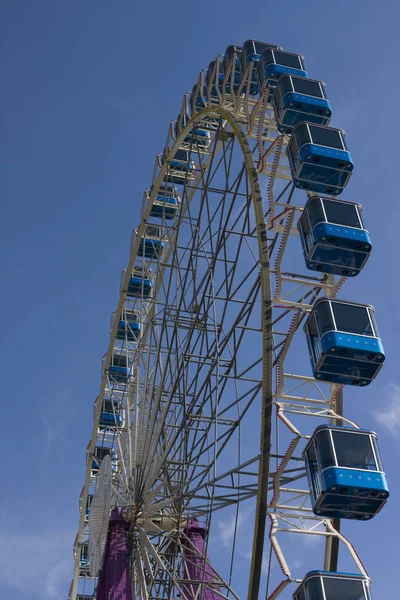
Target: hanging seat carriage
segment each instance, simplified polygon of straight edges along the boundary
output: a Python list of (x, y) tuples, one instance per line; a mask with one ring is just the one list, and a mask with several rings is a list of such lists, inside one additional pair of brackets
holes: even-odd
[(190, 99), (189, 103), (191, 106), (193, 113), (198, 112), (202, 109), (206, 107), (206, 102), (208, 102), (207, 89), (203, 86), (203, 93), (201, 93), (201, 88), (199, 88), (199, 84), (195, 84), (192, 89), (192, 91), (190, 95)]
[[(84, 522), (87, 523), (90, 510), (90, 506), (93, 498), (93, 494), (88, 493), (87, 498), (85, 510), (85, 515)], [(79, 502), (79, 512), (81, 513), (83, 509), (83, 505), (82, 498), (84, 490), (84, 488), (83, 488), (80, 495)]]
[(372, 246), (369, 234), (364, 228), (361, 216), (362, 206), (358, 204), (319, 196), (314, 196), (308, 199), (298, 223), (299, 232), (307, 267), (312, 270), (344, 276), (356, 276), (364, 267), (372, 250)]
[(141, 326), (139, 319), (140, 317), (137, 311), (129, 311), (125, 309), (121, 315), (118, 324), (116, 339), (122, 340), (126, 340), (130, 342), (136, 342), (140, 336)]
[[(174, 157), (168, 162), (168, 166), (165, 178), (167, 182), (184, 185), (189, 180), (194, 180), (194, 173), (196, 166), (194, 162), (191, 158), (190, 152), (179, 148), (175, 153)], [(164, 151), (162, 155), (159, 155), (159, 166), (161, 167), (165, 162), (168, 149)]]
[(88, 541), (86, 541), (81, 544), (80, 552), (79, 567), (79, 575), (83, 577), (89, 575), (89, 558), (88, 545)]
[(174, 219), (177, 213), (180, 203), (180, 199), (177, 190), (173, 185), (161, 184), (157, 191), (156, 197), (152, 205), (150, 212), (150, 217), (170, 220)]
[[(164, 247), (164, 242), (162, 236), (162, 230), (160, 226), (156, 225), (146, 224), (144, 234), (140, 241), (137, 256), (146, 259), (159, 259), (162, 254)], [(132, 242), (134, 241), (137, 235), (137, 230), (133, 230)]]
[(112, 452), (112, 448), (100, 446), (96, 446), (94, 450), (94, 451), (92, 459), (92, 475), (97, 474), (100, 467), (101, 463), (105, 456), (110, 455), (111, 457), (113, 450)]
[(303, 122), (296, 125), (287, 148), (287, 155), (293, 180), (295, 186), (307, 190), (334, 195), (339, 195), (347, 185), (353, 169), (353, 163), (351, 155), (347, 149), (345, 142), (345, 135), (342, 130)]
[(226, 91), (229, 93), (237, 93), (242, 79), (242, 74), (240, 56), (242, 51), (242, 47), (234, 45), (229, 45), (225, 51), (223, 60), (224, 72), (226, 75), (228, 72), (228, 68), (230, 71), (226, 86)]
[[(130, 297), (136, 297), (146, 299), (148, 299), (152, 296), (153, 290), (152, 274), (151, 269), (136, 264), (132, 272), (132, 275), (129, 279), (126, 295)], [(123, 284), (126, 271), (123, 271), (121, 275), (121, 285)]]
[(100, 430), (105, 429), (119, 427), (123, 426), (123, 418), (120, 412), (120, 407), (119, 403), (108, 398), (105, 398), (103, 401), (102, 412), (101, 410), (99, 424)]
[(310, 314), (304, 326), (314, 378), (335, 383), (363, 386), (368, 385), (376, 377), (384, 362), (385, 356), (375, 321), (373, 306), (358, 304), (336, 299), (322, 298), (316, 301)]
[(109, 447), (103, 446), (95, 446), (93, 454), (91, 458), (87, 450), (87, 460), (91, 460), (91, 477), (97, 477), (102, 462), (106, 455), (110, 455), (111, 461), (111, 468), (113, 477), (117, 473), (118, 469), (118, 465), (115, 453), (113, 449)]
[(93, 498), (93, 495), (92, 494), (88, 494), (87, 497), (86, 507), (85, 511), (85, 515), (84, 519), (85, 523), (87, 523), (89, 518), (90, 508), (91, 503)]
[(370, 592), (370, 580), (366, 575), (325, 571), (312, 571), (306, 574), (302, 582), (293, 595), (293, 600), (372, 600)]
[(307, 78), (308, 74), (305, 69), (304, 64), (304, 57), (298, 54), (287, 52), (273, 48), (267, 48), (261, 55), (256, 68), (256, 78), (260, 91), (264, 88), (269, 88), (269, 97), (270, 99), (279, 79), (282, 75), (294, 75), (298, 77)]
[[(198, 153), (207, 153), (211, 142), (210, 132), (201, 128), (196, 128), (189, 132), (187, 136), (184, 138), (181, 149), (195, 151)], [(180, 134), (182, 130), (186, 125), (189, 119), (187, 115), (184, 113), (178, 115), (175, 124), (174, 132), (176, 138)]]
[[(257, 81), (256, 70), (257, 64), (259, 61), (263, 52), (268, 48), (273, 48), (279, 50), (283, 50), (283, 48), (273, 44), (251, 40), (247, 40), (243, 45), (242, 51), (240, 55), (241, 69), (242, 74), (245, 75), (248, 65), (251, 64), (250, 86), (249, 93), (251, 95), (257, 95), (259, 92), (259, 86)], [(245, 93), (247, 89), (243, 88), (243, 93)]]
[[(193, 114), (198, 112), (207, 106), (209, 101), (207, 89), (203, 84), (198, 83), (193, 86), (189, 99), (189, 105)], [(218, 129), (222, 120), (218, 117), (209, 115), (202, 116), (202, 128), (206, 129), (210, 131), (214, 131)], [(200, 79), (202, 80), (202, 76)]]
[(212, 96), (218, 97), (218, 91), (221, 95), (223, 92), (224, 70), (224, 66), (222, 58), (217, 58), (210, 62), (206, 72), (206, 86), (210, 91)]
[(282, 75), (277, 82), (271, 101), (274, 111), (275, 119), (279, 133), (291, 134), (296, 124), (304, 121), (319, 125), (326, 126), (329, 124), (332, 113), (331, 106), (325, 95), (325, 84), (321, 81), (313, 79), (291, 75)]
[(331, 425), (322, 425), (316, 428), (303, 453), (303, 457), (306, 464), (312, 508), (316, 515), (332, 518), (341, 518), (363, 520), (368, 520), (375, 516), (382, 508), (390, 495), (377, 444), (377, 435), (370, 430), (353, 429)]
[[(107, 371), (108, 376), (111, 381), (124, 384), (128, 382), (130, 375), (130, 370), (126, 353), (122, 353), (115, 349), (111, 357), (110, 364)], [(103, 356), (103, 364), (106, 361), (107, 355)]]

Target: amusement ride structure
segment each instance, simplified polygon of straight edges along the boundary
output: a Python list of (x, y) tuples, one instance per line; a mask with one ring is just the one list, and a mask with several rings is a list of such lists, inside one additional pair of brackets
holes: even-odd
[(80, 518), (74, 549), (75, 565), (69, 600), (214, 600), (226, 598), (317, 600), (371, 600), (370, 580), (358, 553), (341, 531), (341, 519), (369, 520), (381, 510), (389, 495), (375, 434), (344, 417), (342, 386), (350, 386), (354, 403), (383, 366), (384, 353), (371, 306), (336, 298), (345, 280), (359, 275), (373, 249), (357, 203), (338, 199), (352, 175), (353, 163), (342, 130), (331, 125), (332, 110), (322, 81), (308, 76), (303, 57), (272, 44), (248, 40), (242, 47), (230, 46), (201, 73), (191, 92), (185, 94), (177, 119), (170, 124), (164, 150), (157, 156), (152, 183), (144, 193), (140, 224), (133, 232), (128, 267), (122, 274), (118, 307), (112, 316), (109, 348), (103, 359), (100, 391), (94, 405), (93, 433), (86, 450), (87, 472), (79, 502)]

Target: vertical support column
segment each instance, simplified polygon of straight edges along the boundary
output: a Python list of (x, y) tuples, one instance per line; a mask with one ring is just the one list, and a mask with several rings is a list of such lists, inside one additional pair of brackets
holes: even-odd
[[(206, 531), (198, 522), (196, 518), (190, 520), (189, 525), (184, 531), (188, 539), (183, 541), (183, 550), (184, 579), (188, 579), (190, 582), (183, 585), (184, 592), (187, 599), (197, 598), (200, 600), (217, 600), (222, 598), (217, 589), (212, 591), (207, 584), (215, 582), (218, 578), (210, 562), (206, 553), (206, 546), (205, 541)], [(203, 586), (203, 590), (199, 592), (199, 586)]]
[[(336, 572), (338, 568), (339, 544), (339, 536), (328, 537), (325, 550), (324, 569), (335, 572)], [(336, 397), (336, 411), (339, 415), (343, 416), (343, 391), (341, 388)], [(341, 522), (340, 518), (332, 518), (332, 526), (340, 533)], [(337, 419), (331, 422), (339, 426), (343, 426), (343, 420)]]
[(121, 516), (118, 508), (114, 508), (111, 513), (106, 549), (104, 559), (103, 566), (100, 572), (97, 593), (97, 600), (132, 600), (132, 595), (130, 578), (129, 573), (129, 559), (126, 541), (127, 532), (129, 525)]

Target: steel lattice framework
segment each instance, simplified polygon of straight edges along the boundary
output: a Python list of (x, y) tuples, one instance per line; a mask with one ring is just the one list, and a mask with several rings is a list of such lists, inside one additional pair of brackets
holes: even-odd
[[(343, 423), (341, 386), (322, 383), (311, 378), (301, 326), (319, 295), (334, 297), (345, 280), (325, 275), (314, 277), (304, 267), (296, 227), (307, 194), (295, 191), (285, 153), (288, 137), (278, 134), (266, 91), (255, 101), (249, 94), (252, 64), (248, 65), (237, 94), (220, 93), (214, 73), (206, 89), (204, 71), (200, 74), (197, 88), (205, 107), (197, 112), (191, 110), (189, 93), (184, 98), (180, 113), (187, 121), (176, 138), (172, 123), (167, 136), (165, 161), (157, 159), (151, 189), (145, 193), (140, 224), (133, 234), (128, 266), (122, 277), (119, 302), (112, 323), (109, 347), (103, 363), (100, 393), (95, 404), (93, 430), (87, 450), (87, 472), (80, 499), (80, 522), (75, 544), (75, 570), (69, 598), (90, 598), (98, 589), (97, 577), (91, 577), (84, 549), (89, 536), (87, 512), (98, 472), (93, 463), (97, 448), (108, 449), (112, 456), (112, 501), (115, 536), (126, 530), (126, 558), (130, 575), (130, 597), (143, 599), (208, 598), (278, 598), (289, 583), (300, 580), (295, 558), (304, 553), (303, 536), (322, 538), (325, 545), (324, 568), (336, 569), (339, 543), (345, 547), (361, 573), (366, 572), (350, 542), (341, 534), (337, 523), (312, 514), (301, 451), (319, 420)], [(173, 175), (172, 161), (178, 149), (186, 148), (195, 164), (194, 178), (187, 177), (180, 193), (180, 205), (174, 220), (154, 220), (150, 215), (159, 187)], [(150, 276), (154, 292), (151, 297), (128, 295), (130, 277), (138, 266)], [(128, 312), (135, 312), (142, 326), (138, 340), (117, 339), (118, 321)], [(99, 421), (104, 397), (115, 402), (124, 418), (121, 426), (99, 427)], [(124, 354), (131, 369), (127, 383), (118, 383), (108, 373), (114, 351)], [(164, 249), (159, 257), (147, 258), (139, 250), (142, 238), (152, 239), (155, 224)], [(200, 128), (210, 131), (211, 143), (207, 149), (198, 147), (196, 132)], [(222, 89), (233, 79), (236, 56), (232, 57)], [(248, 520), (245, 551), (242, 546), (243, 509)], [(227, 521), (231, 527), (222, 544), (218, 536)], [(119, 525), (123, 513), (126, 525)]]

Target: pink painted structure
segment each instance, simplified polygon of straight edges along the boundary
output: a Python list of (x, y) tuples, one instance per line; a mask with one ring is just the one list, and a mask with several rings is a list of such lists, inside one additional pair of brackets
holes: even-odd
[(97, 600), (132, 600), (132, 595), (131, 584), (129, 574), (129, 558), (126, 541), (129, 524), (122, 517), (118, 508), (114, 508), (111, 512), (109, 527), (103, 566), (99, 575), (99, 582), (97, 590)]

